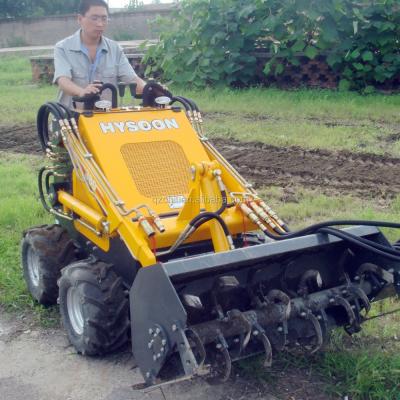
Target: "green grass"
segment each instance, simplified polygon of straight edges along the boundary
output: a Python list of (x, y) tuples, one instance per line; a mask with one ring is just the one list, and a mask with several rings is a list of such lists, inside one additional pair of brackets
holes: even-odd
[(20, 244), (23, 230), (35, 225), (43, 224), (52, 221), (41, 206), (38, 197), (36, 184), (37, 178), (37, 171), (42, 163), (42, 159), (38, 157), (8, 154), (0, 151), (0, 180), (2, 187), (0, 193), (0, 304), (8, 310), (30, 312), (34, 310), (37, 316), (45, 322), (54, 314), (54, 310), (46, 311), (40, 306), (35, 305), (27, 290), (22, 274), (20, 255)]
[[(327, 349), (314, 355), (305, 355), (290, 353), (284, 353), (276, 354), (271, 370), (267, 371), (262, 366), (262, 358), (250, 361), (239, 362), (239, 369), (245, 377), (266, 383), (271, 391), (275, 391), (278, 399), (282, 393), (280, 383), (282, 375), (288, 375), (287, 380), (300, 378), (306, 380), (312, 375), (318, 383), (323, 382), (323, 390), (329, 395), (342, 399), (346, 396), (353, 400), (399, 400), (400, 396), (400, 346), (392, 343), (388, 344), (385, 349), (374, 345), (361, 342), (357, 345), (348, 343), (355, 340), (346, 339), (335, 340)], [(313, 385), (312, 379), (308, 385)]]
[(196, 100), (200, 108), (205, 114), (204, 120), (207, 134), (211, 137), (230, 137), (246, 141), (259, 141), (279, 146), (296, 145), (308, 148), (322, 148), (376, 153), (381, 154), (386, 152), (393, 155), (400, 155), (400, 143), (398, 139), (400, 124), (400, 115), (398, 111), (400, 104), (400, 95), (389, 96), (378, 94), (363, 96), (356, 93), (321, 90), (307, 90), (285, 91), (274, 89), (253, 88), (245, 90), (218, 89), (210, 89), (200, 92), (183, 90), (183, 94)]
[(30, 63), (28, 57), (12, 56), (2, 56), (0, 59), (0, 93), (3, 93), (0, 97), (0, 125), (33, 124), (36, 118), (37, 111), (41, 105), (47, 101), (56, 99), (57, 90), (55, 86), (38, 84), (33, 84)]
[(352, 92), (341, 92), (326, 90), (301, 90), (285, 91), (277, 89), (257, 88), (238, 90), (216, 88), (197, 91), (180, 90), (181, 94), (195, 99), (202, 111), (207, 112), (224, 112), (236, 114), (246, 114), (251, 113), (266, 117), (273, 117), (281, 119), (287, 118), (294, 121), (313, 118), (318, 119), (323, 118), (327, 121), (347, 121), (359, 124), (365, 121), (400, 123), (400, 117), (398, 110), (400, 103), (400, 95), (388, 95), (376, 94), (365, 96)]
[(350, 351), (328, 351), (321, 355), (317, 361), (316, 368), (327, 378), (327, 382), (333, 382), (327, 384), (328, 391), (340, 396), (347, 395), (352, 399), (397, 400), (400, 398), (400, 354), (394, 354), (390, 351), (384, 351), (377, 349), (361, 349)]
[(400, 140), (394, 140), (399, 129), (400, 124), (391, 126), (385, 125), (378, 127), (371, 121), (363, 121), (363, 126), (330, 125), (326, 126), (318, 121), (298, 118), (267, 119), (263, 120), (257, 119), (257, 114), (252, 117), (244, 118), (242, 114), (225, 114), (209, 115), (204, 116), (205, 124), (205, 129), (209, 137), (229, 137), (243, 141), (258, 141), (277, 146), (299, 146), (305, 148), (324, 148), (334, 150), (348, 150), (354, 152), (362, 152), (380, 154), (388, 153), (395, 156), (400, 154)]

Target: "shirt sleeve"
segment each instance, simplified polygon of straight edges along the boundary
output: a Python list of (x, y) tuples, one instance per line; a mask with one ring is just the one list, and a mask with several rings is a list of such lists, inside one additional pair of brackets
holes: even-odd
[(128, 83), (133, 81), (137, 76), (137, 75), (130, 63), (127, 57), (120, 46), (119, 47), (119, 51), (118, 72), (118, 80), (121, 81)]
[(72, 79), (72, 67), (71, 63), (68, 59), (64, 48), (57, 45), (54, 49), (54, 74), (53, 83), (56, 83), (59, 77), (64, 76), (69, 78)]

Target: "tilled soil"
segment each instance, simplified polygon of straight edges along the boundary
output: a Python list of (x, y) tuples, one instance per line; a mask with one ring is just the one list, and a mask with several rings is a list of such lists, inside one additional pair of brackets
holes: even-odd
[(362, 153), (354, 153), (347, 151), (312, 150), (294, 146), (285, 148), (273, 146), (264, 143), (250, 142), (246, 143), (232, 140), (220, 139), (214, 139), (213, 142), (218, 150), (231, 162), (242, 175), (257, 186), (269, 185), (286, 187), (296, 185), (312, 188), (319, 188), (322, 192), (336, 194), (349, 194), (357, 196), (392, 197), (400, 192), (400, 158)]
[[(242, 175), (257, 187), (268, 185), (285, 187), (296, 186), (303, 186), (311, 189), (316, 188), (327, 194), (349, 194), (362, 197), (369, 197), (390, 198), (400, 193), (400, 159), (389, 156), (360, 153), (354, 153), (347, 151), (311, 150), (293, 146), (284, 148), (257, 142), (241, 142), (230, 139), (215, 138), (212, 141), (215, 146)], [(41, 154), (35, 126), (18, 126), (16, 127), (0, 127), (0, 150), (32, 154)]]

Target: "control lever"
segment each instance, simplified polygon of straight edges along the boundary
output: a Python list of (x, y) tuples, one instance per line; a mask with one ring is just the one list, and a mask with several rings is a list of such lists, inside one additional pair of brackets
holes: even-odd
[(123, 107), (123, 99), (125, 94), (125, 90), (126, 84), (122, 82), (119, 82), (118, 85), (118, 91), (120, 99), (120, 107)]
[[(112, 95), (112, 108), (116, 108), (118, 105), (118, 101), (117, 97), (118, 95), (116, 87), (110, 83), (103, 83), (98, 93), (94, 94), (94, 93), (83, 96), (82, 97), (78, 96), (73, 96), (72, 99), (74, 107), (76, 108), (76, 102), (84, 103), (84, 110), (93, 110), (95, 102), (99, 100), (101, 95), (104, 90), (110, 90)], [(101, 83), (96, 81), (93, 83)]]
[(137, 83), (133, 82), (135, 83), (130, 83), (129, 85), (130, 94), (131, 96), (133, 106), (135, 104), (136, 92), (137, 87)]

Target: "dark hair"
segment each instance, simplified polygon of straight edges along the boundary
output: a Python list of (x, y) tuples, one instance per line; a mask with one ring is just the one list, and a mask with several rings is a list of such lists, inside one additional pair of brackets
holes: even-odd
[(109, 8), (107, 3), (103, 0), (82, 0), (79, 5), (78, 9), (78, 13), (81, 15), (85, 15), (91, 6), (98, 6), (105, 7), (107, 11), (108, 14), (109, 12)]

